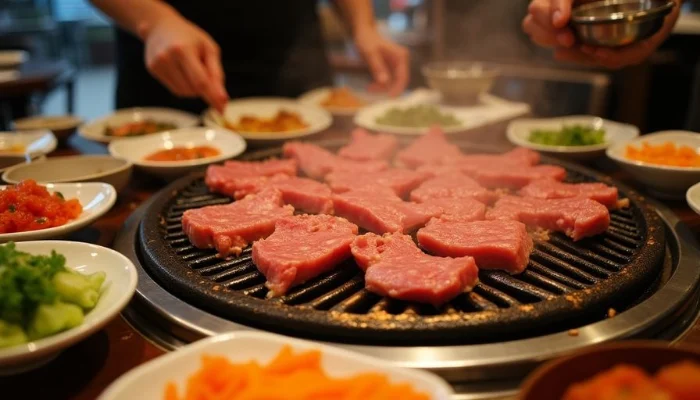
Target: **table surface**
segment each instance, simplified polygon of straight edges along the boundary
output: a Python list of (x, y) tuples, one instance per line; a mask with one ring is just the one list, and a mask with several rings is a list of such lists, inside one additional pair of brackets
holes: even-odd
[[(57, 359), (40, 369), (16, 376), (0, 378), (0, 386), (4, 393), (17, 394), (27, 399), (51, 398), (55, 400), (62, 399), (87, 400), (95, 399), (110, 383), (131, 369), (165, 353), (162, 349), (149, 342), (127, 324), (121, 316), (111, 321), (104, 329), (62, 353)], [(84, 230), (76, 238), (109, 247), (123, 223), (135, 209), (164, 185), (144, 176), (135, 176), (127, 190), (120, 192), (118, 201), (114, 208), (91, 227)], [(700, 217), (691, 210), (685, 202), (665, 202), (692, 231), (696, 238), (700, 239)], [(60, 149), (54, 154), (63, 155), (82, 153), (105, 153), (103, 146), (74, 137), (71, 141), (72, 149)], [(477, 135), (470, 135), (469, 140), (480, 143), (504, 145), (504, 128), (496, 126)], [(676, 343), (700, 347), (700, 320)], [(634, 185), (622, 172), (607, 164), (603, 163), (596, 168), (623, 182)], [(343, 135), (338, 131), (321, 135), (328, 137), (337, 137)]]

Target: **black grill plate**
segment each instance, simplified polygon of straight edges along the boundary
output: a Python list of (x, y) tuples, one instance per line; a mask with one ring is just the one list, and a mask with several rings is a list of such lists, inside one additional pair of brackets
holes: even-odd
[[(161, 191), (154, 200), (141, 223), (138, 244), (144, 267), (168, 291), (202, 309), (224, 318), (263, 329), (316, 339), (365, 344), (437, 345), (481, 343), (511, 340), (564, 330), (605, 318), (609, 308), (620, 310), (638, 300), (648, 286), (658, 277), (665, 246), (664, 228), (659, 217), (636, 193), (587, 169), (547, 158), (546, 163), (563, 165), (568, 171), (567, 180), (573, 182), (602, 181), (619, 187), (621, 195), (631, 200), (631, 208), (612, 212), (612, 225), (605, 234), (575, 243), (561, 234), (553, 234), (548, 242), (537, 242), (526, 272), (515, 277), (499, 271), (480, 271), (480, 283), (472, 293), (462, 294), (441, 309), (381, 297), (365, 290), (362, 273), (350, 260), (328, 273), (292, 290), (284, 297), (268, 299), (263, 277), (252, 263), (249, 247), (239, 257), (224, 260), (217, 257), (213, 250), (200, 250), (193, 247), (182, 231), (179, 218), (185, 210), (213, 204), (227, 204), (231, 199), (208, 192), (201, 174), (182, 178)], [(248, 154), (245, 159), (258, 160), (281, 154), (279, 149)], [(338, 142), (320, 143), (333, 150), (343, 144)], [(464, 151), (484, 151), (471, 145), (461, 144)]]

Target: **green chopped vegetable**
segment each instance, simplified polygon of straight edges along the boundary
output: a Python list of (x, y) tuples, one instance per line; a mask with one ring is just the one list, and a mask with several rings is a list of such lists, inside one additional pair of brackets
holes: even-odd
[(65, 268), (65, 257), (53, 251), (50, 256), (34, 255), (18, 251), (13, 242), (0, 246), (0, 348), (26, 342), (27, 338), (38, 339), (81, 324), (85, 313), (96, 305), (100, 295), (100, 290), (105, 278), (104, 272), (90, 275), (84, 275)]
[(538, 144), (556, 146), (584, 146), (601, 144), (605, 142), (605, 130), (581, 125), (575, 125), (571, 126), (565, 126), (560, 130), (535, 130), (531, 132), (528, 140), (533, 143)]
[(445, 127), (461, 125), (461, 121), (452, 114), (447, 112), (441, 112), (439, 108), (431, 105), (418, 105), (404, 108), (395, 107), (388, 110), (381, 116), (376, 119), (377, 124), (401, 127), (422, 128), (437, 125)]
[(74, 304), (65, 303), (58, 301), (52, 304), (42, 304), (38, 306), (31, 321), (28, 326), (29, 337), (36, 339), (43, 338), (80, 325), (83, 321), (84, 317), (84, 312), (80, 307)]

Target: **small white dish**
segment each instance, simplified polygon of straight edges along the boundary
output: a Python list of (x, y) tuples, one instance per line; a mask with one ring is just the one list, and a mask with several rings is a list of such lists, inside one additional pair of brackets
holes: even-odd
[[(112, 156), (126, 159), (142, 170), (153, 175), (168, 179), (176, 178), (188, 173), (204, 169), (208, 165), (233, 158), (243, 153), (246, 148), (246, 142), (241, 136), (227, 130), (210, 128), (181, 128), (183, 129), (168, 131), (163, 133), (134, 138), (117, 140), (110, 143), (109, 151)], [(221, 154), (217, 156), (193, 160), (160, 162), (144, 160), (146, 157), (158, 151), (180, 147), (193, 148), (191, 147), (206, 146), (216, 148)]]
[[(518, 119), (511, 122), (507, 128), (507, 136), (510, 142), (518, 146), (529, 148), (549, 155), (565, 155), (568, 159), (583, 160), (595, 158), (604, 155), (607, 148), (616, 143), (631, 140), (639, 136), (639, 129), (632, 125), (610, 121), (594, 116), (569, 116), (565, 117), (540, 119)], [(605, 130), (605, 142), (597, 145), (579, 146), (556, 146), (537, 144), (529, 141), (530, 133), (535, 130), (561, 130), (564, 126), (582, 125)]]
[[(329, 87), (322, 87), (320, 88), (314, 89), (303, 94), (298, 98), (301, 103), (324, 108), (334, 116), (343, 117), (354, 116), (363, 106), (357, 107), (348, 107), (326, 106), (321, 104), (326, 101), (331, 92), (335, 88)], [(382, 99), (386, 98), (386, 94), (379, 94), (375, 95), (367, 92), (359, 92), (351, 89), (352, 93), (365, 104), (365, 106)]]
[(250, 98), (228, 102), (223, 115), (210, 109), (205, 112), (203, 120), (205, 126), (233, 130), (226, 126), (225, 121), (236, 123), (242, 116), (253, 116), (261, 118), (273, 118), (279, 111), (284, 110), (298, 114), (308, 127), (304, 129), (284, 132), (247, 132), (235, 130), (234, 132), (245, 138), (249, 144), (269, 144), (303, 137), (315, 134), (325, 130), (332, 124), (332, 118), (330, 113), (318, 106), (303, 104), (293, 99), (279, 98)]
[(29, 55), (28, 51), (20, 50), (0, 50), (0, 68), (4, 69), (17, 67), (24, 63), (28, 59)]
[[(59, 192), (67, 199), (77, 198), (82, 206), (83, 210), (82, 214), (77, 218), (61, 226), (33, 231), (0, 234), (0, 244), (11, 241), (20, 242), (18, 241), (40, 240), (65, 237), (68, 234), (83, 228), (91, 224), (110, 210), (115, 203), (117, 198), (117, 193), (114, 187), (106, 183), (59, 183), (55, 184), (44, 184), (50, 193)], [(8, 186), (2, 185), (0, 190), (3, 190)]]
[(35, 131), (17, 132), (0, 132), (0, 155), (5, 156), (19, 156), (26, 155), (32, 157), (49, 154), (55, 150), (57, 146), (57, 140), (54, 134), (46, 130), (33, 130)]
[(107, 127), (116, 127), (128, 123), (138, 122), (150, 120), (161, 123), (169, 123), (173, 124), (178, 128), (193, 127), (199, 125), (199, 117), (192, 114), (177, 110), (165, 108), (128, 108), (118, 110), (112, 114), (89, 122), (79, 128), (79, 134), (87, 139), (105, 143), (124, 138), (105, 135), (105, 131)]
[(688, 204), (696, 213), (700, 214), (700, 183), (697, 183), (690, 188), (686, 193), (686, 200)]
[(700, 181), (700, 167), (681, 167), (660, 165), (627, 159), (625, 155), (627, 145), (639, 147), (645, 142), (656, 145), (668, 142), (674, 143), (678, 146), (688, 146), (700, 152), (700, 133), (681, 131), (663, 131), (642, 136), (630, 141), (618, 143), (608, 148), (606, 154), (628, 172), (637, 180), (647, 186), (656, 194), (666, 197), (682, 198), (690, 187)]
[(438, 91), (425, 89), (417, 89), (405, 97), (378, 102), (362, 109), (354, 116), (354, 123), (363, 128), (373, 131), (389, 133), (400, 135), (421, 135), (427, 133), (430, 128), (400, 127), (380, 124), (376, 122), (377, 118), (383, 115), (391, 108), (404, 108), (422, 104), (436, 105), (441, 111), (451, 113), (460, 121), (460, 125), (448, 127), (443, 127), (443, 131), (448, 134), (464, 132), (492, 124), (509, 120), (521, 116), (530, 112), (530, 108), (527, 104), (508, 101), (489, 94), (481, 94), (478, 104), (466, 106), (448, 106), (442, 105), (442, 96)]
[(107, 388), (98, 399), (103, 400), (142, 399), (161, 399), (167, 382), (175, 382), (181, 394), (188, 378), (201, 367), (201, 359), (203, 355), (216, 355), (225, 356), (233, 362), (243, 362), (254, 360), (265, 364), (273, 359), (285, 345), (290, 345), (294, 351), (320, 350), (322, 354), (322, 366), (330, 377), (344, 377), (366, 372), (375, 372), (386, 374), (392, 382), (405, 382), (411, 384), (415, 389), (427, 393), (434, 400), (450, 400), (454, 393), (450, 386), (442, 379), (428, 372), (417, 370), (399, 368), (383, 360), (358, 354), (315, 342), (307, 341), (266, 333), (245, 331), (228, 333), (199, 341), (137, 367), (124, 375)]
[(63, 350), (87, 337), (100, 329), (115, 317), (125, 307), (135, 291), (137, 280), (137, 274), (134, 266), (126, 257), (115, 251), (101, 246), (79, 242), (61, 241), (36, 241), (17, 243), (17, 249), (28, 253), (48, 255), (53, 249), (66, 257), (66, 263), (68, 267), (86, 274), (104, 272), (106, 277), (97, 306), (86, 314), (82, 325), (57, 334), (25, 344), (0, 349), (0, 374), (5, 375), (14, 374), (36, 368), (52, 360)]
[(16, 165), (7, 169), (2, 175), (2, 179), (8, 183), (15, 184), (27, 179), (32, 179), (40, 183), (102, 182), (111, 184), (118, 192), (124, 189), (129, 181), (133, 167), (132, 163), (127, 160), (105, 155), (81, 155), (79, 156), (53, 157), (43, 162)]
[(82, 123), (82, 119), (78, 117), (70, 115), (63, 115), (61, 116), (37, 116), (24, 118), (13, 121), (14, 130), (15, 129), (19, 131), (32, 130), (50, 130), (55, 135), (57, 139), (62, 141), (68, 139)]

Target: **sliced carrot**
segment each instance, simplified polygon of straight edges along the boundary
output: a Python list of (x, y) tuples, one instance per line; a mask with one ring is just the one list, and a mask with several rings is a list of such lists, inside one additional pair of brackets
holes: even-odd
[(225, 358), (213, 356), (202, 356), (202, 368), (188, 378), (183, 399), (179, 397), (174, 383), (170, 383), (165, 387), (164, 400), (378, 400), (383, 399), (428, 400), (430, 396), (417, 392), (411, 385), (404, 383), (396, 384), (389, 381), (387, 376), (377, 373), (360, 374), (347, 378), (332, 378), (327, 375), (321, 366), (321, 353), (317, 351), (308, 351), (295, 354), (289, 346), (285, 346), (268, 365), (262, 366), (255, 362), (234, 364)]
[(628, 159), (662, 165), (688, 167), (700, 167), (700, 156), (694, 148), (687, 146), (677, 146), (671, 142), (667, 142), (656, 145), (649, 144), (648, 142), (643, 142), (640, 149), (628, 144), (625, 155)]

